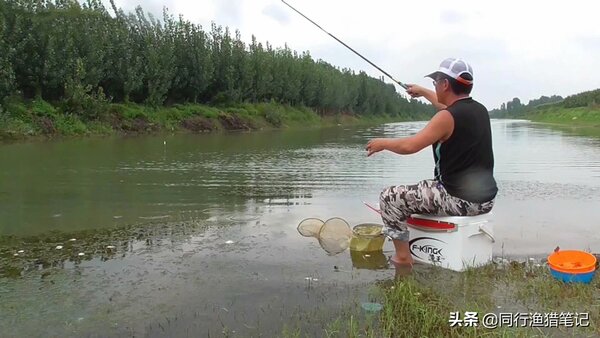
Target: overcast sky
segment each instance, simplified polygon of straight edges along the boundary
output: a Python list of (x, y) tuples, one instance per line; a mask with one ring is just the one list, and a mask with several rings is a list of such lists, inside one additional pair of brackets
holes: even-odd
[[(445, 57), (462, 57), (470, 63), (474, 70), (475, 86), (471, 95), (492, 109), (517, 96), (524, 103), (544, 95), (569, 95), (584, 91), (600, 88), (600, 0), (543, 1), (534, 0), (472, 1), (425, 0), (417, 1), (379, 0), (286, 0), (293, 6), (402, 82), (415, 83), (432, 88), (431, 79), (422, 77), (435, 69)], [(276, 47), (286, 44), (293, 50), (310, 52), (314, 59), (322, 59), (336, 66), (366, 71), (370, 76), (379, 77), (381, 73), (277, 0), (115, 0), (117, 6), (131, 12), (137, 5), (159, 17), (166, 6), (170, 13), (201, 25), (208, 30), (211, 22), (239, 30), (247, 43), (253, 33), (260, 42), (268, 41)]]

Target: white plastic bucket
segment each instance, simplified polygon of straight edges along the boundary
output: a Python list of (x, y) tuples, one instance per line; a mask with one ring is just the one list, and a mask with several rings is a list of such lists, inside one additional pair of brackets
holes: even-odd
[(491, 220), (492, 213), (475, 216), (435, 216), (414, 214), (407, 221), (410, 233), (409, 246), (412, 257), (416, 261), (436, 265), (456, 271), (462, 271), (470, 267), (475, 267), (487, 264), (492, 260), (492, 251), (494, 241), (493, 228)]

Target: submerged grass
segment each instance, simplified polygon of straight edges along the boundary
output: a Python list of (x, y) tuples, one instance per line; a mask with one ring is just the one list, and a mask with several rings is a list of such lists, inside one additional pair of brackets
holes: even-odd
[[(562, 337), (566, 336), (595, 337), (600, 336), (600, 279), (596, 278), (589, 284), (566, 284), (553, 278), (545, 265), (529, 261), (525, 263), (512, 262), (506, 265), (493, 264), (459, 273), (433, 267), (418, 266), (410, 275), (379, 283), (381, 294), (379, 301), (384, 307), (377, 315), (369, 317), (359, 308), (342, 315), (323, 332), (323, 336), (366, 337)], [(512, 325), (505, 323), (494, 328), (483, 327), (483, 316), (489, 313), (496, 318), (510, 314), (513, 318)], [(458, 313), (458, 319), (465, 319), (465, 312), (477, 312), (477, 326), (451, 325), (452, 312)], [(284, 332), (284, 337), (304, 337), (303, 329), (297, 328), (291, 336), (289, 331)], [(533, 325), (534, 316), (538, 321), (539, 325)]]

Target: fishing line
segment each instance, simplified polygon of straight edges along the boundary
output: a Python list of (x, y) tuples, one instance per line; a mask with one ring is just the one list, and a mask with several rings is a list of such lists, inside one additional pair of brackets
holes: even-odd
[(296, 12), (316, 26), (324, 32), (331, 36), (334, 39), (349, 49), (364, 60), (377, 69), (390, 78), (390, 79), (398, 84), (405, 89), (409, 89), (407, 85), (395, 79), (388, 73), (376, 65), (365, 57), (359, 53), (342, 41), (330, 33), (328, 32), (315, 22), (290, 5), (286, 1), (282, 0), (282, 2)]

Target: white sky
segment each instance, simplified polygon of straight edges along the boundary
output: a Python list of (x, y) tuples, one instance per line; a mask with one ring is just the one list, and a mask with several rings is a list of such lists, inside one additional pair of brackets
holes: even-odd
[[(557, 1), (553, 0), (454, 1), (430, 0), (413, 1), (373, 0), (366, 1), (348, 0), (286, 0), (294, 7), (399, 80), (406, 83), (415, 83), (432, 88), (431, 79), (422, 77), (435, 69), (445, 57), (462, 57), (470, 63), (474, 70), (475, 86), (471, 95), (491, 109), (499, 107), (501, 103), (518, 96), (524, 104), (543, 95), (570, 95), (600, 87), (600, 1), (594, 0)], [(179, 15), (209, 30), (211, 21), (234, 30), (239, 29), (245, 42), (249, 42), (252, 33), (262, 42), (268, 41), (277, 48), (287, 43), (290, 48), (299, 52), (308, 50), (314, 59), (322, 59), (336, 66), (366, 71), (370, 76), (379, 77), (381, 73), (290, 9), (278, 0), (115, 0), (116, 5), (130, 12), (138, 5), (160, 18), (165, 5), (171, 14)]]

